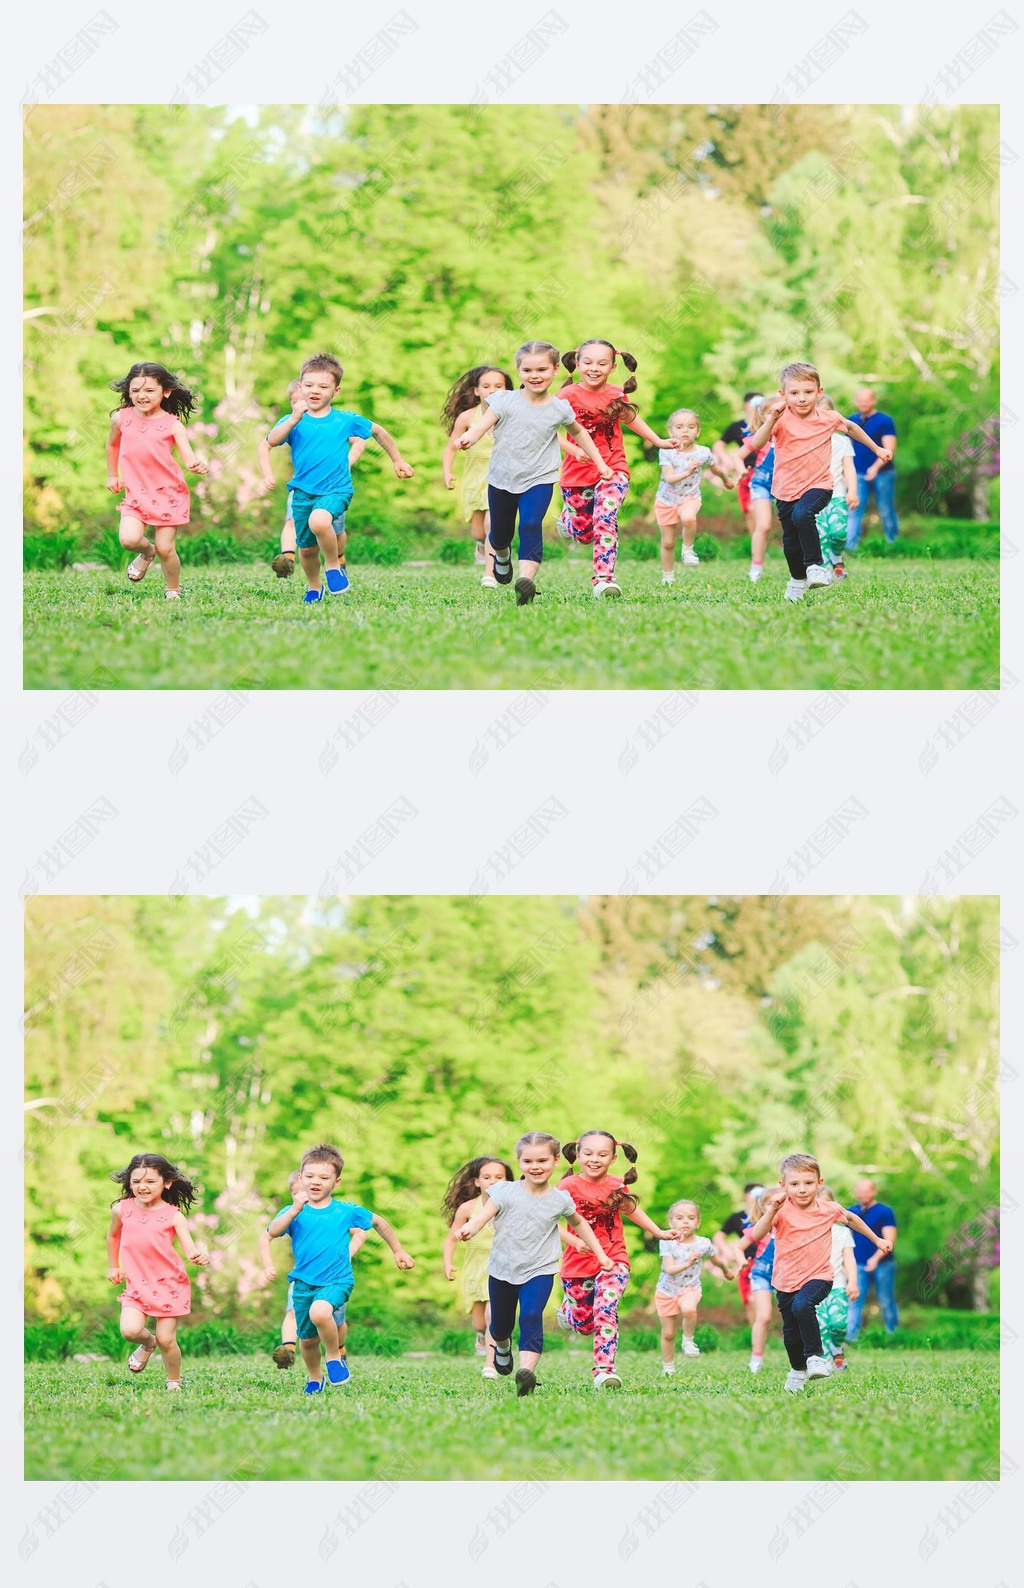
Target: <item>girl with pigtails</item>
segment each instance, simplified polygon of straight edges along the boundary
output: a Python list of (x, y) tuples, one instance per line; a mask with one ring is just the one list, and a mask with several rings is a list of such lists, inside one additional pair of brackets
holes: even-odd
[(571, 1166), (578, 1162), (578, 1171), (566, 1176), (557, 1187), (572, 1197), (579, 1215), (590, 1227), (604, 1253), (613, 1260), (612, 1269), (602, 1272), (591, 1251), (571, 1233), (562, 1233), (565, 1246), (561, 1272), (564, 1297), (556, 1319), (563, 1331), (594, 1336), (593, 1377), (595, 1389), (622, 1387), (615, 1367), (619, 1333), (618, 1308), (630, 1275), (630, 1263), (624, 1242), (622, 1214), (653, 1236), (663, 1240), (669, 1234), (638, 1208), (636, 1196), (625, 1189), (638, 1178), (633, 1166), (621, 1178), (609, 1172), (619, 1147), (632, 1166), (638, 1160), (635, 1147), (617, 1140), (610, 1132), (595, 1129), (587, 1132), (561, 1150)]
[[(557, 395), (571, 406), (579, 424), (587, 431), (613, 476), (603, 480), (591, 461), (580, 451), (568, 446), (559, 482), (565, 506), (557, 525), (561, 538), (593, 546), (593, 594), (599, 598), (618, 598), (622, 592), (615, 578), (618, 543), (618, 515), (629, 487), (630, 473), (621, 438), (623, 425), (657, 448), (670, 448), (674, 443), (658, 436), (639, 416), (637, 406), (627, 398), (636, 388), (636, 358), (603, 339), (589, 339), (561, 359), (571, 378)], [(610, 384), (611, 375), (620, 356), (630, 374), (623, 387)]]

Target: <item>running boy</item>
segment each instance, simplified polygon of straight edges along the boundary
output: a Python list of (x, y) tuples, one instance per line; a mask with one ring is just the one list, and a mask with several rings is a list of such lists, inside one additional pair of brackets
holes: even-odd
[(816, 1308), (830, 1293), (833, 1286), (832, 1225), (842, 1222), (866, 1235), (885, 1256), (893, 1244), (876, 1236), (860, 1218), (837, 1203), (817, 1200), (823, 1184), (818, 1161), (810, 1154), (791, 1154), (781, 1161), (779, 1186), (765, 1194), (763, 1214), (746, 1233), (747, 1240), (759, 1240), (771, 1230), (776, 1241), (772, 1281), (783, 1322), (783, 1340), (791, 1366), (785, 1385), (787, 1392), (800, 1393), (808, 1379), (832, 1377), (833, 1363), (824, 1356)]
[[(281, 1326), (281, 1342), (270, 1355), (278, 1368), (283, 1369), (293, 1366), (296, 1354), (296, 1336), (294, 1302), (294, 1281), (289, 1281), (286, 1299), (286, 1309)], [(258, 1237), (259, 1258), (264, 1279), (269, 1283), (276, 1281), (277, 1273), (271, 1252), (271, 1237), (268, 1228), (263, 1228)], [(340, 1357), (346, 1358), (346, 1338), (347, 1332), (346, 1303), (334, 1310), (334, 1320), (338, 1327)], [(353, 1258), (368, 1238), (368, 1230), (356, 1228), (351, 1231), (348, 1257)], [(288, 1178), (288, 1192), (291, 1197), (302, 1181), (302, 1170), (295, 1170)]]
[[(307, 1372), (306, 1394), (322, 1392), (327, 1382), (339, 1386), (352, 1376), (342, 1355), (334, 1311), (346, 1304), (354, 1286), (348, 1239), (352, 1229), (375, 1229), (392, 1249), (397, 1267), (404, 1271), (414, 1267), (414, 1259), (405, 1252), (395, 1231), (383, 1217), (360, 1206), (333, 1199), (343, 1168), (343, 1158), (335, 1147), (323, 1143), (305, 1152), (300, 1165), (301, 1180), (296, 1186), (290, 1206), (282, 1209), (267, 1228), (272, 1239), (287, 1233), (292, 1239), (294, 1266), (291, 1272), (297, 1337)], [(321, 1368), (321, 1344), (326, 1358), (326, 1382)]]
[[(290, 489), (287, 494), (285, 519), (280, 534), (280, 549), (271, 562), (271, 568), (278, 578), (290, 577), (294, 571), (296, 551), (296, 540), (293, 516), (293, 493)], [(275, 489), (277, 483), (271, 464), (271, 450), (269, 440), (265, 437), (260, 440), (258, 448), (258, 464), (261, 476), (263, 493), (267, 494)], [(350, 471), (366, 449), (367, 439), (355, 435), (349, 443), (348, 462)], [(345, 570), (345, 547), (344, 512), (338, 520), (340, 527), (337, 537), (339, 567)], [(287, 398), (289, 405), (293, 403), (301, 381), (297, 378), (287, 384)]]
[(780, 373), (780, 396), (766, 407), (766, 418), (747, 441), (747, 451), (758, 451), (770, 441), (774, 441), (775, 459), (772, 490), (783, 531), (783, 550), (791, 576), (784, 597), (792, 601), (802, 600), (808, 587), (830, 586), (835, 581), (831, 568), (824, 567), (816, 517), (831, 500), (833, 484), (831, 439), (834, 433), (848, 434), (868, 447), (883, 461), (889, 461), (892, 453), (878, 445), (857, 425), (837, 413), (817, 407), (822, 387), (817, 369), (806, 362), (786, 365)]
[(278, 421), (266, 438), (270, 448), (287, 443), (291, 447), (294, 474), (290, 486), (296, 542), (307, 584), (304, 602), (311, 603), (324, 599), (320, 581), (320, 556), (323, 552), (327, 591), (337, 595), (349, 587), (348, 577), (339, 564), (338, 544), (344, 530), (344, 517), (354, 494), (347, 446), (353, 437), (372, 438), (389, 454), (397, 478), (412, 478), (414, 470), (402, 457), (395, 439), (382, 427), (364, 416), (331, 407), (344, 373), (341, 364), (332, 354), (318, 354), (303, 363), (291, 413)]

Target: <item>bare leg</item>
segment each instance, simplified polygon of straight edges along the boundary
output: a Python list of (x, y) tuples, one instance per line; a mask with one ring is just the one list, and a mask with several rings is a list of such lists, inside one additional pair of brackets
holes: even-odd
[(136, 554), (136, 564), (138, 568), (147, 567), (155, 554), (155, 547), (145, 534), (145, 525), (135, 517), (121, 516), (119, 524), (119, 538), (121, 546)]
[(682, 1315), (682, 1327), (684, 1340), (689, 1341), (693, 1340), (698, 1308), (699, 1296), (692, 1292), (688, 1294), (684, 1292), (680, 1299)]
[(529, 560), (524, 560), (520, 559), (518, 563), (518, 572), (519, 576), (531, 579), (535, 579), (540, 566), (540, 562)]
[(162, 566), (167, 590), (177, 592), (180, 588), (180, 563), (175, 544), (177, 526), (160, 526), (155, 529), (156, 551)]
[(323, 1378), (319, 1335), (315, 1337), (304, 1338), (299, 1341), (300, 1350), (309, 1380), (317, 1382)]
[(752, 1328), (752, 1356), (763, 1356), (770, 1326), (772, 1310), (772, 1301), (771, 1292), (755, 1292), (752, 1297), (755, 1309), (755, 1318)]
[(309, 528), (316, 538), (320, 552), (323, 554), (325, 566), (329, 571), (339, 569), (338, 552), (338, 538), (333, 526), (333, 519), (330, 513), (323, 509), (316, 509), (309, 515)]
[(754, 527), (751, 537), (751, 559), (753, 564), (759, 565), (764, 563), (771, 527), (772, 509), (771, 502), (759, 500), (752, 504)]
[(525, 1352), (521, 1351), (519, 1357), (519, 1365), (521, 1369), (534, 1370), (539, 1362), (541, 1353), (530, 1351)]
[(677, 537), (677, 529), (675, 524), (661, 528), (661, 564), (663, 573), (670, 574), (674, 572), (675, 552)]
[(682, 524), (683, 544), (688, 550), (692, 550), (695, 537), (697, 521), (697, 503), (691, 498), (680, 504), (680, 515)]
[(333, 1309), (327, 1301), (318, 1300), (313, 1302), (309, 1309), (310, 1320), (318, 1329), (319, 1343), (323, 1345), (326, 1361), (340, 1361), (340, 1344), (338, 1327), (334, 1322)]
[(157, 1342), (162, 1354), (168, 1383), (180, 1383), (181, 1371), (181, 1353), (176, 1338), (177, 1318), (160, 1317), (156, 1321), (155, 1329)]
[(147, 1328), (144, 1314), (133, 1308), (122, 1308), (120, 1320), (120, 1332), (125, 1339), (142, 1347), (146, 1354), (146, 1361), (156, 1347), (156, 1338)]
[(290, 516), (283, 525), (280, 538), (280, 549), (282, 553), (294, 555), (296, 550), (296, 540), (294, 522)]
[(290, 1309), (286, 1313), (283, 1320), (281, 1330), (281, 1340), (283, 1344), (295, 1344), (295, 1332), (296, 1326), (294, 1310)]
[(321, 584), (320, 575), (320, 556), (318, 546), (299, 548), (299, 559), (307, 580), (307, 584), (310, 589), (319, 589)]
[(676, 1340), (678, 1329), (678, 1314), (661, 1318), (661, 1343), (662, 1359), (665, 1366), (674, 1364)]

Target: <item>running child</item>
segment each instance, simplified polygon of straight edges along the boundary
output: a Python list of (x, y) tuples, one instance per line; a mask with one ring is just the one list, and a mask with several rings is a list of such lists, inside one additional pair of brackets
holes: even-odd
[(498, 1376), (493, 1364), (493, 1340), (489, 1332), (489, 1300), (487, 1267), (493, 1241), (494, 1225), (489, 1223), (474, 1246), (468, 1252), (458, 1275), (454, 1265), (454, 1254), (459, 1228), (484, 1209), (484, 1193), (489, 1187), (502, 1181), (512, 1182), (514, 1178), (511, 1168), (504, 1161), (486, 1157), (478, 1157), (461, 1167), (449, 1185), (442, 1206), (450, 1225), (443, 1249), (444, 1273), (448, 1281), (459, 1279), (458, 1294), (461, 1311), (471, 1317), (476, 1334), (476, 1353), (486, 1359), (481, 1372), (483, 1377), (494, 1378)]
[(489, 588), (498, 587), (493, 575), (493, 559), (487, 545), (489, 522), (487, 478), (493, 446), (493, 437), (489, 434), (483, 438), (476, 451), (467, 458), (457, 483), (452, 472), (458, 437), (484, 417), (483, 401), (493, 392), (514, 390), (511, 377), (504, 371), (492, 366), (475, 366), (458, 379), (449, 391), (441, 416), (449, 437), (443, 456), (444, 484), (449, 491), (458, 488), (457, 509), (460, 523), (469, 523), (475, 544), (475, 562), (484, 569), (480, 584)]
[[(633, 374), (638, 365), (634, 356), (603, 339), (589, 339), (561, 359), (571, 378), (578, 371), (579, 383), (572, 379), (559, 391), (598, 448), (601, 458), (613, 471), (611, 478), (602, 475), (589, 458), (580, 458), (575, 449), (567, 449), (560, 482), (564, 506), (557, 525), (561, 538), (593, 546), (592, 586), (595, 597), (618, 597), (622, 592), (615, 579), (618, 544), (618, 516), (629, 487), (630, 473), (623, 446), (622, 424), (657, 448), (668, 448), (673, 443), (660, 437), (638, 416), (638, 407), (627, 398), (638, 386)], [(630, 374), (624, 386), (610, 385), (610, 377), (620, 356)]]
[[(278, 578), (290, 577), (295, 569), (296, 541), (294, 521), (292, 516), (293, 492), (288, 490), (286, 502), (286, 517), (280, 533), (280, 549), (271, 562), (272, 569)], [(271, 449), (267, 438), (262, 438), (258, 446), (258, 462), (265, 494), (275, 489), (277, 484), (271, 465)], [(367, 440), (360, 436), (354, 436), (349, 443), (348, 461), (350, 471), (366, 448)], [(338, 558), (340, 567), (345, 570), (345, 544), (344, 515), (341, 515), (338, 537)], [(287, 386), (287, 400), (291, 406), (301, 381), (297, 378)]]
[[(768, 1234), (753, 1244), (749, 1268), (749, 1285), (751, 1308), (751, 1357), (748, 1370), (754, 1374), (762, 1370), (766, 1344), (773, 1310), (773, 1279), (775, 1244), (774, 1235)], [(765, 1189), (759, 1186), (751, 1199), (751, 1224), (760, 1219), (765, 1211)]]
[[(126, 1286), (120, 1297), (120, 1332), (125, 1339), (136, 1343), (126, 1365), (132, 1374), (143, 1373), (156, 1347), (163, 1357), (167, 1390), (182, 1390), (181, 1355), (176, 1336), (178, 1319), (191, 1313), (191, 1288), (183, 1263), (174, 1249), (176, 1239), (187, 1261), (202, 1267), (209, 1264), (209, 1254), (196, 1248), (186, 1218), (196, 1196), (194, 1185), (160, 1154), (135, 1154), (126, 1168), (109, 1174), (121, 1186), (120, 1200), (114, 1203), (107, 1235), (108, 1281)], [(147, 1317), (155, 1321), (155, 1334), (147, 1328)]]
[[(160, 559), (164, 575), (166, 599), (180, 600), (180, 562), (176, 548), (176, 532), (190, 522), (190, 494), (182, 471), (172, 454), (176, 446), (185, 468), (200, 477), (208, 473), (208, 464), (194, 455), (184, 427), (197, 400), (178, 378), (158, 362), (135, 363), (124, 378), (108, 383), (121, 397), (120, 407), (113, 412), (106, 448), (107, 488), (113, 495), (125, 494), (120, 506), (120, 545), (135, 553), (126, 572), (130, 583), (143, 581), (155, 556)], [(145, 530), (153, 529), (153, 542), (148, 539)]]
[(668, 420), (669, 448), (660, 458), (661, 478), (655, 500), (655, 516), (661, 532), (662, 585), (674, 584), (675, 549), (680, 524), (682, 528), (682, 561), (685, 566), (698, 566), (701, 560), (694, 550), (697, 516), (701, 506), (700, 486), (703, 468), (718, 477), (727, 490), (733, 488), (736, 477), (716, 462), (711, 449), (697, 444), (700, 428), (699, 418), (693, 410), (684, 408), (675, 411)]
[(326, 352), (306, 359), (301, 368), (299, 388), (293, 399), (291, 413), (279, 419), (266, 438), (270, 448), (288, 443), (292, 452), (293, 474), (290, 486), (297, 549), (307, 581), (305, 603), (321, 602), (320, 558), (323, 554), (327, 590), (334, 595), (349, 589), (348, 577), (339, 564), (338, 544), (353, 494), (348, 445), (353, 437), (373, 438), (389, 456), (398, 479), (410, 479), (415, 471), (401, 456), (397, 442), (382, 426), (365, 417), (332, 406), (344, 373), (339, 360)]
[[(847, 541), (849, 513), (860, 505), (853, 443), (848, 435), (837, 432), (831, 438), (832, 453), (831, 462), (833, 486), (832, 499), (816, 517), (824, 564), (831, 568), (835, 578), (845, 577), (845, 553)], [(818, 410), (836, 412), (835, 403), (823, 392), (818, 400)]]
[(701, 1276), (702, 1260), (706, 1259), (728, 1279), (735, 1278), (735, 1269), (719, 1256), (711, 1239), (699, 1235), (700, 1209), (698, 1203), (683, 1198), (671, 1206), (668, 1212), (670, 1238), (660, 1240), (661, 1271), (655, 1293), (655, 1308), (661, 1321), (662, 1372), (665, 1377), (675, 1374), (675, 1344), (681, 1318), (682, 1324), (682, 1350), (685, 1357), (696, 1357), (701, 1354), (694, 1337), (698, 1307), (702, 1296)]
[[(835, 1370), (842, 1371), (846, 1366), (844, 1350), (848, 1323), (848, 1303), (860, 1296), (853, 1236), (849, 1228), (840, 1223), (832, 1226), (832, 1248), (833, 1282), (831, 1291), (817, 1307), (816, 1311), (822, 1337), (823, 1353), (832, 1363)], [(837, 1202), (832, 1188), (824, 1184), (819, 1195), (819, 1202)]]
[[(295, 1188), (290, 1205), (280, 1210), (267, 1229), (271, 1239), (288, 1234), (292, 1242), (294, 1266), (290, 1273), (297, 1337), (307, 1373), (306, 1394), (324, 1392), (325, 1384), (342, 1385), (352, 1376), (343, 1356), (334, 1312), (346, 1304), (354, 1287), (349, 1240), (351, 1230), (374, 1228), (390, 1247), (399, 1270), (413, 1269), (414, 1259), (405, 1252), (393, 1227), (381, 1216), (355, 1204), (333, 1199), (345, 1163), (339, 1150), (323, 1143), (304, 1153), (300, 1166), (301, 1179)], [(326, 1360), (326, 1370), (321, 1361), (321, 1346)]]
[[(294, 1308), (294, 1281), (289, 1281), (286, 1302), (286, 1310), (282, 1322), (280, 1343), (270, 1355), (279, 1369), (289, 1368), (294, 1364), (296, 1352), (296, 1324)], [(268, 1228), (261, 1231), (258, 1240), (259, 1257), (265, 1280), (272, 1283), (278, 1277), (271, 1253), (271, 1237)], [(346, 1343), (347, 1331), (346, 1306), (343, 1302), (333, 1313), (339, 1336), (339, 1353), (342, 1359), (347, 1358)], [(349, 1258), (353, 1258), (368, 1238), (368, 1230), (355, 1228), (351, 1232), (349, 1242)], [(301, 1170), (296, 1170), (288, 1177), (288, 1189), (290, 1198), (302, 1179)]]
[[(769, 442), (759, 449), (751, 449), (746, 442), (742, 455), (743, 461), (748, 464), (747, 491), (749, 506), (751, 549), (751, 564), (748, 576), (752, 582), (758, 582), (762, 575), (772, 521), (772, 487), (775, 456), (773, 442)], [(751, 435), (767, 418), (764, 399), (758, 397), (751, 405), (752, 428)]]
[(808, 1380), (833, 1376), (833, 1363), (824, 1356), (816, 1308), (831, 1292), (834, 1278), (831, 1232), (836, 1223), (846, 1224), (867, 1236), (885, 1256), (892, 1248), (892, 1243), (876, 1236), (860, 1218), (834, 1202), (817, 1201), (823, 1183), (818, 1161), (810, 1154), (790, 1154), (780, 1164), (780, 1184), (766, 1193), (763, 1213), (747, 1232), (750, 1239), (759, 1241), (771, 1231), (775, 1238), (773, 1281), (783, 1322), (783, 1340), (791, 1366), (784, 1388), (793, 1394), (802, 1392)]
[(636, 1164), (637, 1150), (603, 1130), (590, 1130), (561, 1150), (570, 1164), (579, 1163), (579, 1171), (564, 1177), (558, 1188), (569, 1193), (578, 1212), (598, 1240), (598, 1254), (612, 1258), (612, 1268), (605, 1270), (589, 1244), (572, 1235), (562, 1236), (566, 1246), (561, 1265), (563, 1300), (556, 1317), (563, 1331), (594, 1336), (592, 1375), (595, 1389), (621, 1388), (621, 1379), (615, 1370), (619, 1333), (618, 1306), (630, 1277), (631, 1265), (625, 1244), (622, 1214), (650, 1234), (663, 1239), (671, 1236), (638, 1208), (636, 1196), (625, 1189), (636, 1181), (637, 1171), (631, 1166), (623, 1178), (609, 1173), (619, 1146), (630, 1165)]
[(559, 472), (559, 428), (564, 428), (595, 467), (601, 480), (611, 480), (614, 472), (604, 460), (567, 400), (549, 394), (561, 358), (558, 349), (546, 341), (527, 341), (516, 351), (515, 362), (522, 384), (517, 391), (495, 391), (483, 401), (484, 416), (452, 442), (457, 450), (469, 449), (494, 429), (493, 449), (487, 475), (490, 524), (487, 542), (494, 557), (493, 576), (502, 587), (512, 582), (511, 545), (518, 515), (519, 543), (519, 574), (515, 586), (518, 606), (531, 603), (537, 593), (536, 578), (543, 556), (542, 526)]
[(559, 1219), (565, 1219), (584, 1245), (590, 1249), (601, 1271), (610, 1272), (615, 1266), (613, 1258), (605, 1253), (591, 1229), (576, 1211), (571, 1195), (549, 1184), (558, 1162), (560, 1143), (548, 1133), (530, 1132), (520, 1137), (514, 1150), (523, 1175), (514, 1183), (499, 1181), (483, 1190), (483, 1209), (465, 1222), (456, 1234), (456, 1240), (470, 1240), (493, 1218), (496, 1222), (488, 1267), (491, 1316), (490, 1330), (494, 1343), (494, 1365), (499, 1377), (513, 1372), (512, 1332), (518, 1308), (520, 1365), (515, 1375), (518, 1397), (527, 1396), (537, 1387), (536, 1367), (543, 1349), (543, 1310), (549, 1299), (560, 1258)]
[(784, 597), (792, 602), (803, 599), (808, 588), (827, 587), (835, 583), (831, 568), (824, 567), (816, 517), (829, 503), (833, 487), (831, 437), (838, 431), (866, 444), (883, 462), (891, 460), (891, 452), (878, 446), (858, 425), (834, 412), (817, 408), (822, 386), (817, 369), (809, 363), (792, 363), (781, 369), (779, 397), (766, 405), (764, 421), (749, 439), (747, 450), (759, 449), (774, 439), (775, 457), (772, 490), (783, 531), (783, 550), (791, 576)]

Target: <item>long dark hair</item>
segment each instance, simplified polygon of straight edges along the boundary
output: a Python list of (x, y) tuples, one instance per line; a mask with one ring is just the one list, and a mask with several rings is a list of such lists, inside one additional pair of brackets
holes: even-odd
[(130, 387), (133, 380), (140, 377), (148, 377), (157, 381), (164, 393), (160, 407), (184, 422), (188, 420), (197, 404), (197, 398), (181, 381), (177, 376), (157, 362), (140, 362), (133, 365), (123, 379), (110, 381), (110, 388), (121, 395), (120, 408), (131, 407)]
[[(585, 347), (592, 345), (603, 345), (609, 348), (613, 355), (613, 364), (620, 356), (630, 374), (622, 388), (624, 395), (637, 390), (637, 382), (633, 374), (637, 367), (637, 360), (629, 351), (616, 349), (612, 343), (602, 338), (588, 338), (579, 344), (578, 348), (563, 355), (561, 362), (572, 377), (575, 372), (579, 357)], [(610, 425), (620, 423), (624, 419), (630, 422), (638, 416), (639, 410), (638, 405), (619, 398), (613, 401), (604, 412), (603, 417)], [(577, 383), (571, 379), (562, 390)]]
[(507, 391), (514, 389), (512, 379), (507, 372), (494, 365), (482, 365), (471, 368), (454, 383), (447, 395), (441, 414), (441, 421), (445, 428), (447, 434), (451, 434), (458, 416), (468, 409), (476, 406), (479, 400), (475, 394), (475, 389), (484, 374), (494, 371), (503, 377)]
[[(631, 1166), (635, 1164), (638, 1157), (637, 1151), (631, 1144), (619, 1141), (612, 1133), (602, 1129), (590, 1129), (580, 1134), (576, 1141), (565, 1144), (562, 1149), (562, 1154), (571, 1166), (575, 1164), (582, 1141), (592, 1135), (604, 1136), (612, 1143), (614, 1149), (621, 1149)], [(633, 1211), (640, 1201), (637, 1195), (621, 1188), (611, 1193), (605, 1204), (608, 1212), (615, 1213), (624, 1209), (628, 1212)], [(638, 1174), (634, 1167), (630, 1167), (623, 1177), (623, 1187), (635, 1183)]]
[(156, 1170), (164, 1180), (168, 1180), (172, 1183), (164, 1188), (161, 1194), (162, 1200), (180, 1209), (184, 1214), (188, 1214), (198, 1193), (192, 1182), (183, 1176), (178, 1168), (161, 1155), (153, 1153), (135, 1154), (125, 1169), (111, 1172), (109, 1178), (122, 1186), (120, 1200), (132, 1197), (131, 1182), (132, 1173), (139, 1168), (151, 1168)]
[(442, 1204), (442, 1210), (450, 1226), (459, 1207), (480, 1189), (474, 1185), (485, 1164), (496, 1163), (502, 1167), (507, 1181), (514, 1181), (513, 1169), (505, 1162), (492, 1155), (484, 1155), (473, 1159), (461, 1167), (453, 1177), (446, 1191)]

